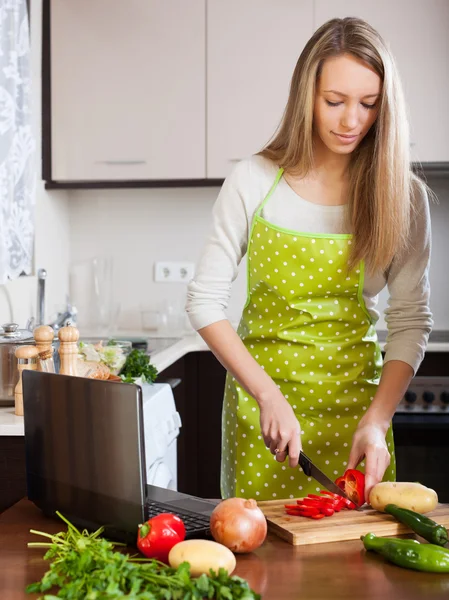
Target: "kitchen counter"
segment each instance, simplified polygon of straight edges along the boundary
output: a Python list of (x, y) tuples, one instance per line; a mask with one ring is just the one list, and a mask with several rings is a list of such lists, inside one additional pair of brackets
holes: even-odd
[[(389, 564), (376, 554), (366, 553), (360, 541), (341, 542), (294, 547), (270, 534), (263, 546), (251, 554), (237, 556), (237, 566), (235, 574), (247, 579), (253, 589), (262, 595), (262, 600), (291, 600), (295, 599), (322, 600), (356, 598), (367, 600), (419, 600), (423, 599), (440, 600), (447, 599), (449, 594), (449, 575), (422, 573), (411, 571)], [(61, 522), (47, 518), (28, 500), (24, 499), (0, 515), (0, 587), (2, 600), (36, 600), (37, 594), (26, 595), (25, 586), (41, 579), (49, 564), (43, 558), (45, 550), (36, 548), (28, 549), (26, 543), (40, 539), (28, 531), (32, 529), (53, 533), (63, 530)]]
[[(184, 356), (192, 352), (207, 351), (208, 347), (198, 333), (192, 332), (173, 338), (173, 345), (164, 344), (165, 348), (154, 353), (150, 352), (152, 364), (161, 372), (169, 367)], [(14, 413), (14, 407), (0, 407), (0, 436), (24, 436), (23, 417), (17, 417)], [(440, 337), (436, 337), (436, 341), (429, 342), (426, 352), (449, 352), (449, 343), (441, 340), (446, 339), (447, 335)], [(127, 336), (149, 337), (141, 332), (121, 332), (119, 337), (123, 338)], [(385, 332), (379, 331), (380, 346), (383, 350), (385, 343)]]

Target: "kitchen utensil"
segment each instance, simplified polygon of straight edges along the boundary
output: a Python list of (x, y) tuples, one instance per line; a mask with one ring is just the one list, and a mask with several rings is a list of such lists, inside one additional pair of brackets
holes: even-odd
[(303, 470), (306, 476), (314, 478), (317, 481), (329, 491), (335, 494), (337, 494), (346, 499), (349, 499), (345, 492), (340, 488), (313, 463), (310, 458), (305, 455), (303, 451), (300, 451), (299, 464)]
[(52, 348), (49, 350), (44, 350), (39, 352), (38, 359), (38, 370), (43, 372), (52, 373), (56, 373), (55, 368), (53, 356), (53, 350)]
[(32, 344), (34, 340), (32, 332), (26, 329), (19, 329), (19, 325), (15, 323), (7, 323), (2, 326), (4, 332), (0, 334), (0, 406), (13, 406), (15, 401), (14, 396), (14, 389), (18, 381), (19, 376), (15, 354), (16, 348), (21, 345)]
[(145, 331), (150, 331), (157, 332), (161, 326), (162, 322), (162, 317), (161, 312), (158, 308), (144, 306), (140, 309), (142, 329)]
[(22, 376), (23, 370), (37, 370), (38, 349), (33, 345), (23, 345), (25, 346), (20, 346), (15, 350), (15, 354), (18, 364), (19, 379), (15, 389), (15, 414), (19, 416), (23, 416), (23, 399)]
[[(393, 536), (412, 533), (411, 529), (399, 522), (392, 516), (375, 510), (369, 507), (362, 508), (360, 511), (344, 509), (330, 517), (326, 517), (320, 520), (315, 520), (304, 517), (291, 516), (287, 515), (284, 505), (294, 501), (290, 500), (260, 501), (258, 505), (266, 516), (268, 524), (268, 530), (293, 545), (302, 545), (360, 539), (361, 535), (371, 532), (381, 536)], [(439, 504), (435, 510), (425, 515), (448, 528), (449, 525), (449, 504)]]
[[(52, 344), (55, 336), (54, 331), (50, 326), (42, 325), (33, 330), (33, 335), (38, 353), (51, 351), (51, 356), (53, 353), (53, 348)], [(42, 370), (40, 367), (40, 362), (38, 362), (38, 370)]]
[(77, 370), (78, 348), (77, 342), (79, 338), (79, 333), (78, 329), (72, 326), (61, 327), (58, 333), (60, 344), (59, 350), (60, 362), (59, 374), (77, 376)]
[(44, 269), (39, 269), (37, 274), (38, 278), (38, 285), (37, 308), (36, 326), (42, 325), (45, 321), (45, 282), (47, 275), (47, 271)]
[(96, 257), (70, 265), (69, 280), (70, 299), (77, 309), (77, 325), (81, 330), (88, 331), (93, 335), (104, 336), (116, 333), (120, 311), (120, 303), (117, 299), (118, 290), (114, 288), (114, 261), (112, 257)]

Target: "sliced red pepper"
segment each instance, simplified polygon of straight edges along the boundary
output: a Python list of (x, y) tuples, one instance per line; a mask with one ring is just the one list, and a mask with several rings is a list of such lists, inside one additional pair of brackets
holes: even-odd
[[(305, 497), (300, 498), (296, 500), (296, 504), (285, 504), (286, 513), (293, 516), (300, 516), (309, 518), (320, 519), (325, 516), (331, 516), (336, 512), (340, 512), (343, 508), (352, 510), (356, 508), (356, 504), (350, 500), (327, 490), (320, 490), (320, 494), (310, 494)], [(337, 479), (336, 483), (346, 492), (347, 480), (350, 488), (357, 475), (349, 474), (348, 480), (345, 479), (345, 475)], [(357, 471), (360, 475), (364, 478), (363, 474)], [(363, 497), (364, 489), (361, 497), (363, 502)]]
[(295, 510), (298, 510), (300, 512), (304, 512), (317, 513), (321, 512), (321, 510), (319, 506), (308, 506), (300, 504), (298, 508)]
[(335, 482), (345, 493), (356, 506), (361, 506), (365, 500), (365, 475), (356, 469), (347, 469), (344, 475), (336, 479)]
[(322, 514), (326, 516), (331, 516), (334, 514), (334, 510), (332, 508), (328, 507), (323, 507), (321, 511)]
[(304, 498), (300, 503), (298, 500), (298, 504), (303, 505), (315, 507), (321, 507), (324, 503), (323, 501), (319, 501), (314, 499), (308, 498)]
[(302, 507), (297, 511), (302, 515), (307, 515), (318, 514), (321, 512), (319, 508), (311, 507)]
[(323, 497), (327, 497), (327, 498), (340, 501), (345, 499), (341, 496), (337, 494), (330, 492), (326, 490), (321, 490), (320, 493), (321, 495), (322, 493)]

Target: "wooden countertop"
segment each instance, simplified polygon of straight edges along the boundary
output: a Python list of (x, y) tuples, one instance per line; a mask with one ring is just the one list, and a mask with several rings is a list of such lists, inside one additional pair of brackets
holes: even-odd
[[(330, 600), (341, 599), (388, 600), (449, 599), (449, 575), (421, 573), (403, 569), (387, 563), (377, 555), (365, 552), (360, 541), (340, 542), (295, 547), (270, 535), (262, 547), (252, 554), (239, 556), (235, 573), (248, 580), (253, 589), (262, 594), (263, 600)], [(47, 518), (28, 500), (24, 499), (0, 515), (0, 600), (35, 600), (39, 595), (27, 595), (24, 590), (27, 584), (40, 580), (49, 564), (42, 560), (44, 549), (27, 549), (27, 541), (37, 541), (37, 537), (29, 533), (30, 528), (55, 533), (63, 529), (60, 522)]]

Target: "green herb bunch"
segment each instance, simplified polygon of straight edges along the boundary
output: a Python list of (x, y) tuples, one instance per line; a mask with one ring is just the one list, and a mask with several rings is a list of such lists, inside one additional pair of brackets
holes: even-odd
[(137, 349), (133, 349), (127, 357), (120, 375), (122, 379), (125, 383), (135, 383), (136, 379), (140, 379), (143, 383), (154, 383), (158, 374), (157, 370), (150, 362), (150, 358), (144, 351)]
[[(85, 530), (81, 532), (58, 512), (58, 516), (68, 525), (67, 532), (61, 532), (55, 535), (31, 530), (32, 533), (49, 538), (49, 543), (28, 543), (30, 547), (48, 547), (44, 559), (51, 561), (50, 568), (39, 582), (29, 585), (26, 590), (29, 593), (44, 593), (43, 600), (55, 600), (59, 598), (70, 600), (94, 600), (117, 599), (140, 600), (193, 600), (197, 599), (232, 600), (259, 600), (260, 596), (251, 590), (247, 582), (236, 576), (230, 576), (223, 568), (217, 573), (211, 570), (209, 575), (202, 574), (198, 579), (190, 576), (190, 565), (185, 562), (175, 569), (155, 560), (135, 557), (114, 550), (114, 547), (122, 544), (113, 543), (101, 537), (103, 527), (91, 534)], [(56, 594), (46, 593), (56, 589)]]

